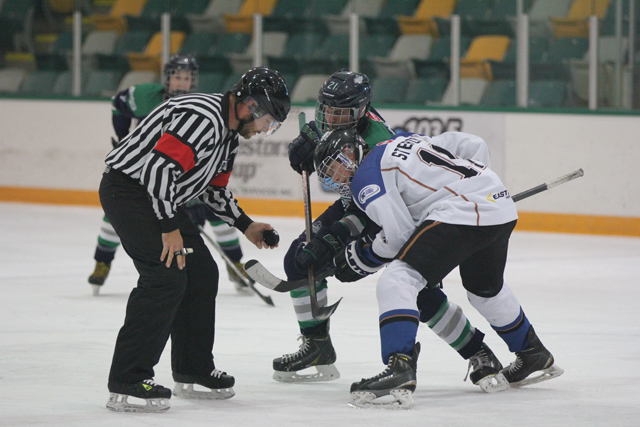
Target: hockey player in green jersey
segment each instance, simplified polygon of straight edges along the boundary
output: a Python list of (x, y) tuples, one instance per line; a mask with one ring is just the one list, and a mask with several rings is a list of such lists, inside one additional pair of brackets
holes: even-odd
[[(181, 55), (173, 55), (163, 68), (162, 83), (145, 83), (132, 86), (116, 94), (112, 99), (111, 105), (113, 126), (117, 139), (112, 138), (112, 144), (114, 148), (122, 140), (137, 123), (147, 116), (157, 105), (172, 97), (192, 92), (197, 88), (198, 80), (198, 65), (194, 57)], [(93, 289), (93, 294), (97, 295), (108, 276), (117, 249), (120, 245), (120, 240), (105, 215), (102, 221), (94, 256), (96, 262), (94, 271), (87, 280)], [(193, 221), (203, 226), (207, 220), (212, 228), (218, 244), (240, 271), (244, 271), (240, 261), (243, 256), (237, 231), (229, 226), (201, 205), (195, 204), (188, 211)], [(243, 280), (227, 265), (229, 277), (239, 291), (245, 293), (250, 294)]]

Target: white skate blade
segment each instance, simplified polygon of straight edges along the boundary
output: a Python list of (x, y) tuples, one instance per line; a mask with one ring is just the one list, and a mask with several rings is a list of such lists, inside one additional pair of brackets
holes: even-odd
[[(161, 398), (155, 398), (145, 399), (137, 398), (132, 396), (115, 393), (110, 393), (110, 396), (106, 406), (109, 409), (116, 412), (129, 412), (154, 413), (167, 411), (170, 407), (169, 399)], [(132, 401), (128, 402), (130, 398)]]
[(274, 371), (273, 379), (280, 382), (291, 383), (302, 383), (319, 382), (336, 380), (340, 378), (340, 374), (335, 365), (331, 364), (332, 365), (319, 365), (295, 372), (279, 371)]
[(212, 389), (194, 384), (176, 383), (176, 384), (173, 390), (173, 395), (177, 397), (188, 399), (199, 399), (220, 400), (229, 399), (235, 395), (233, 388)]
[(494, 375), (488, 375), (487, 377), (483, 378), (476, 383), (481, 389), (483, 391), (487, 393), (491, 393), (498, 392), (506, 390), (510, 388), (510, 384), (501, 372)]
[(358, 408), (375, 408), (384, 409), (403, 410), (412, 408), (415, 404), (411, 391), (404, 389), (394, 389), (389, 392), (389, 394), (378, 397), (373, 392), (362, 391), (352, 392), (351, 395), (352, 399), (349, 403), (350, 406)]
[(558, 377), (564, 373), (563, 369), (554, 364), (550, 367), (539, 371), (535, 371), (522, 381), (511, 383), (511, 387), (519, 387), (526, 386), (538, 383), (552, 379)]
[(102, 286), (100, 285), (91, 284), (92, 289), (92, 293), (94, 297), (95, 296), (99, 295), (100, 290)]

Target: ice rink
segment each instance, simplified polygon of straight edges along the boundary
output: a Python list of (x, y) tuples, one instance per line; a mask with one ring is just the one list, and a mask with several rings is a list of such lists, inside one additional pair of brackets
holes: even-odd
[[(355, 409), (347, 405), (350, 383), (380, 373), (384, 368), (380, 359), (375, 290), (376, 275), (353, 285), (330, 281), (329, 302), (344, 297), (331, 322), (332, 338), (338, 354), (339, 381), (310, 384), (282, 384), (272, 380), (272, 358), (298, 350), (298, 328), (288, 294), (271, 293), (276, 307), (270, 307), (255, 296), (238, 296), (223, 270), (217, 302), (216, 367), (236, 376), (235, 397), (224, 401), (189, 401), (173, 398), (170, 411), (160, 414), (124, 414), (107, 411), (107, 377), (116, 335), (123, 321), (127, 297), (138, 276), (124, 250), (118, 250), (109, 279), (99, 296), (94, 297), (86, 280), (94, 267), (93, 254), (102, 213), (99, 208), (0, 203), (0, 426), (275, 426), (518, 426), (640, 426), (640, 238), (630, 238), (514, 232), (506, 277), (541, 339), (565, 371), (562, 377), (533, 386), (488, 395), (464, 379), (468, 364), (423, 324), (417, 336), (422, 345), (414, 410)], [(245, 260), (257, 258), (279, 276), (283, 276), (282, 259), (291, 240), (304, 229), (302, 218), (255, 217), (272, 224), (282, 236), (279, 249), (259, 251), (244, 239)], [(486, 341), (506, 366), (515, 357), (468, 302), (455, 270), (444, 282), (444, 292), (462, 308), (473, 324), (487, 334)], [(168, 347), (156, 369), (156, 382), (173, 388)]]

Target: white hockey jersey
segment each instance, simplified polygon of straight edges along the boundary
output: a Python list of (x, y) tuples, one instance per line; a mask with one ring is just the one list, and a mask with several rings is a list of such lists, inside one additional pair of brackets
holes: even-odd
[(517, 219), (517, 211), (509, 193), (497, 175), (485, 164), (490, 162), (488, 148), (481, 138), (466, 133), (450, 132), (434, 137), (419, 135), (402, 135), (380, 144), (371, 150), (358, 169), (352, 181), (352, 191), (354, 202), (368, 217), (382, 228), (372, 245), (373, 253), (384, 258), (393, 258), (419, 225), (427, 219), (452, 224), (479, 226), (503, 224)]

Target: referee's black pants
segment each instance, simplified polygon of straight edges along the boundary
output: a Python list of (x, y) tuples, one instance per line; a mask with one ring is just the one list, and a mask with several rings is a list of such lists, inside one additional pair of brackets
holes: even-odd
[(158, 362), (170, 334), (172, 339), (172, 370), (177, 373), (208, 376), (214, 368), (212, 352), (215, 328), (215, 302), (218, 286), (218, 268), (198, 231), (182, 208), (178, 210), (179, 227), (185, 246), (195, 251), (187, 256), (185, 269), (179, 271), (175, 259), (169, 269), (160, 260), (163, 247), (160, 224), (154, 212), (145, 188), (137, 182), (115, 170), (104, 173), (99, 189), (100, 199), (103, 209), (121, 240), (124, 249), (132, 259), (139, 274), (138, 283), (129, 296), (124, 324), (118, 334), (109, 377), (109, 382), (133, 383), (154, 377), (154, 367)]

